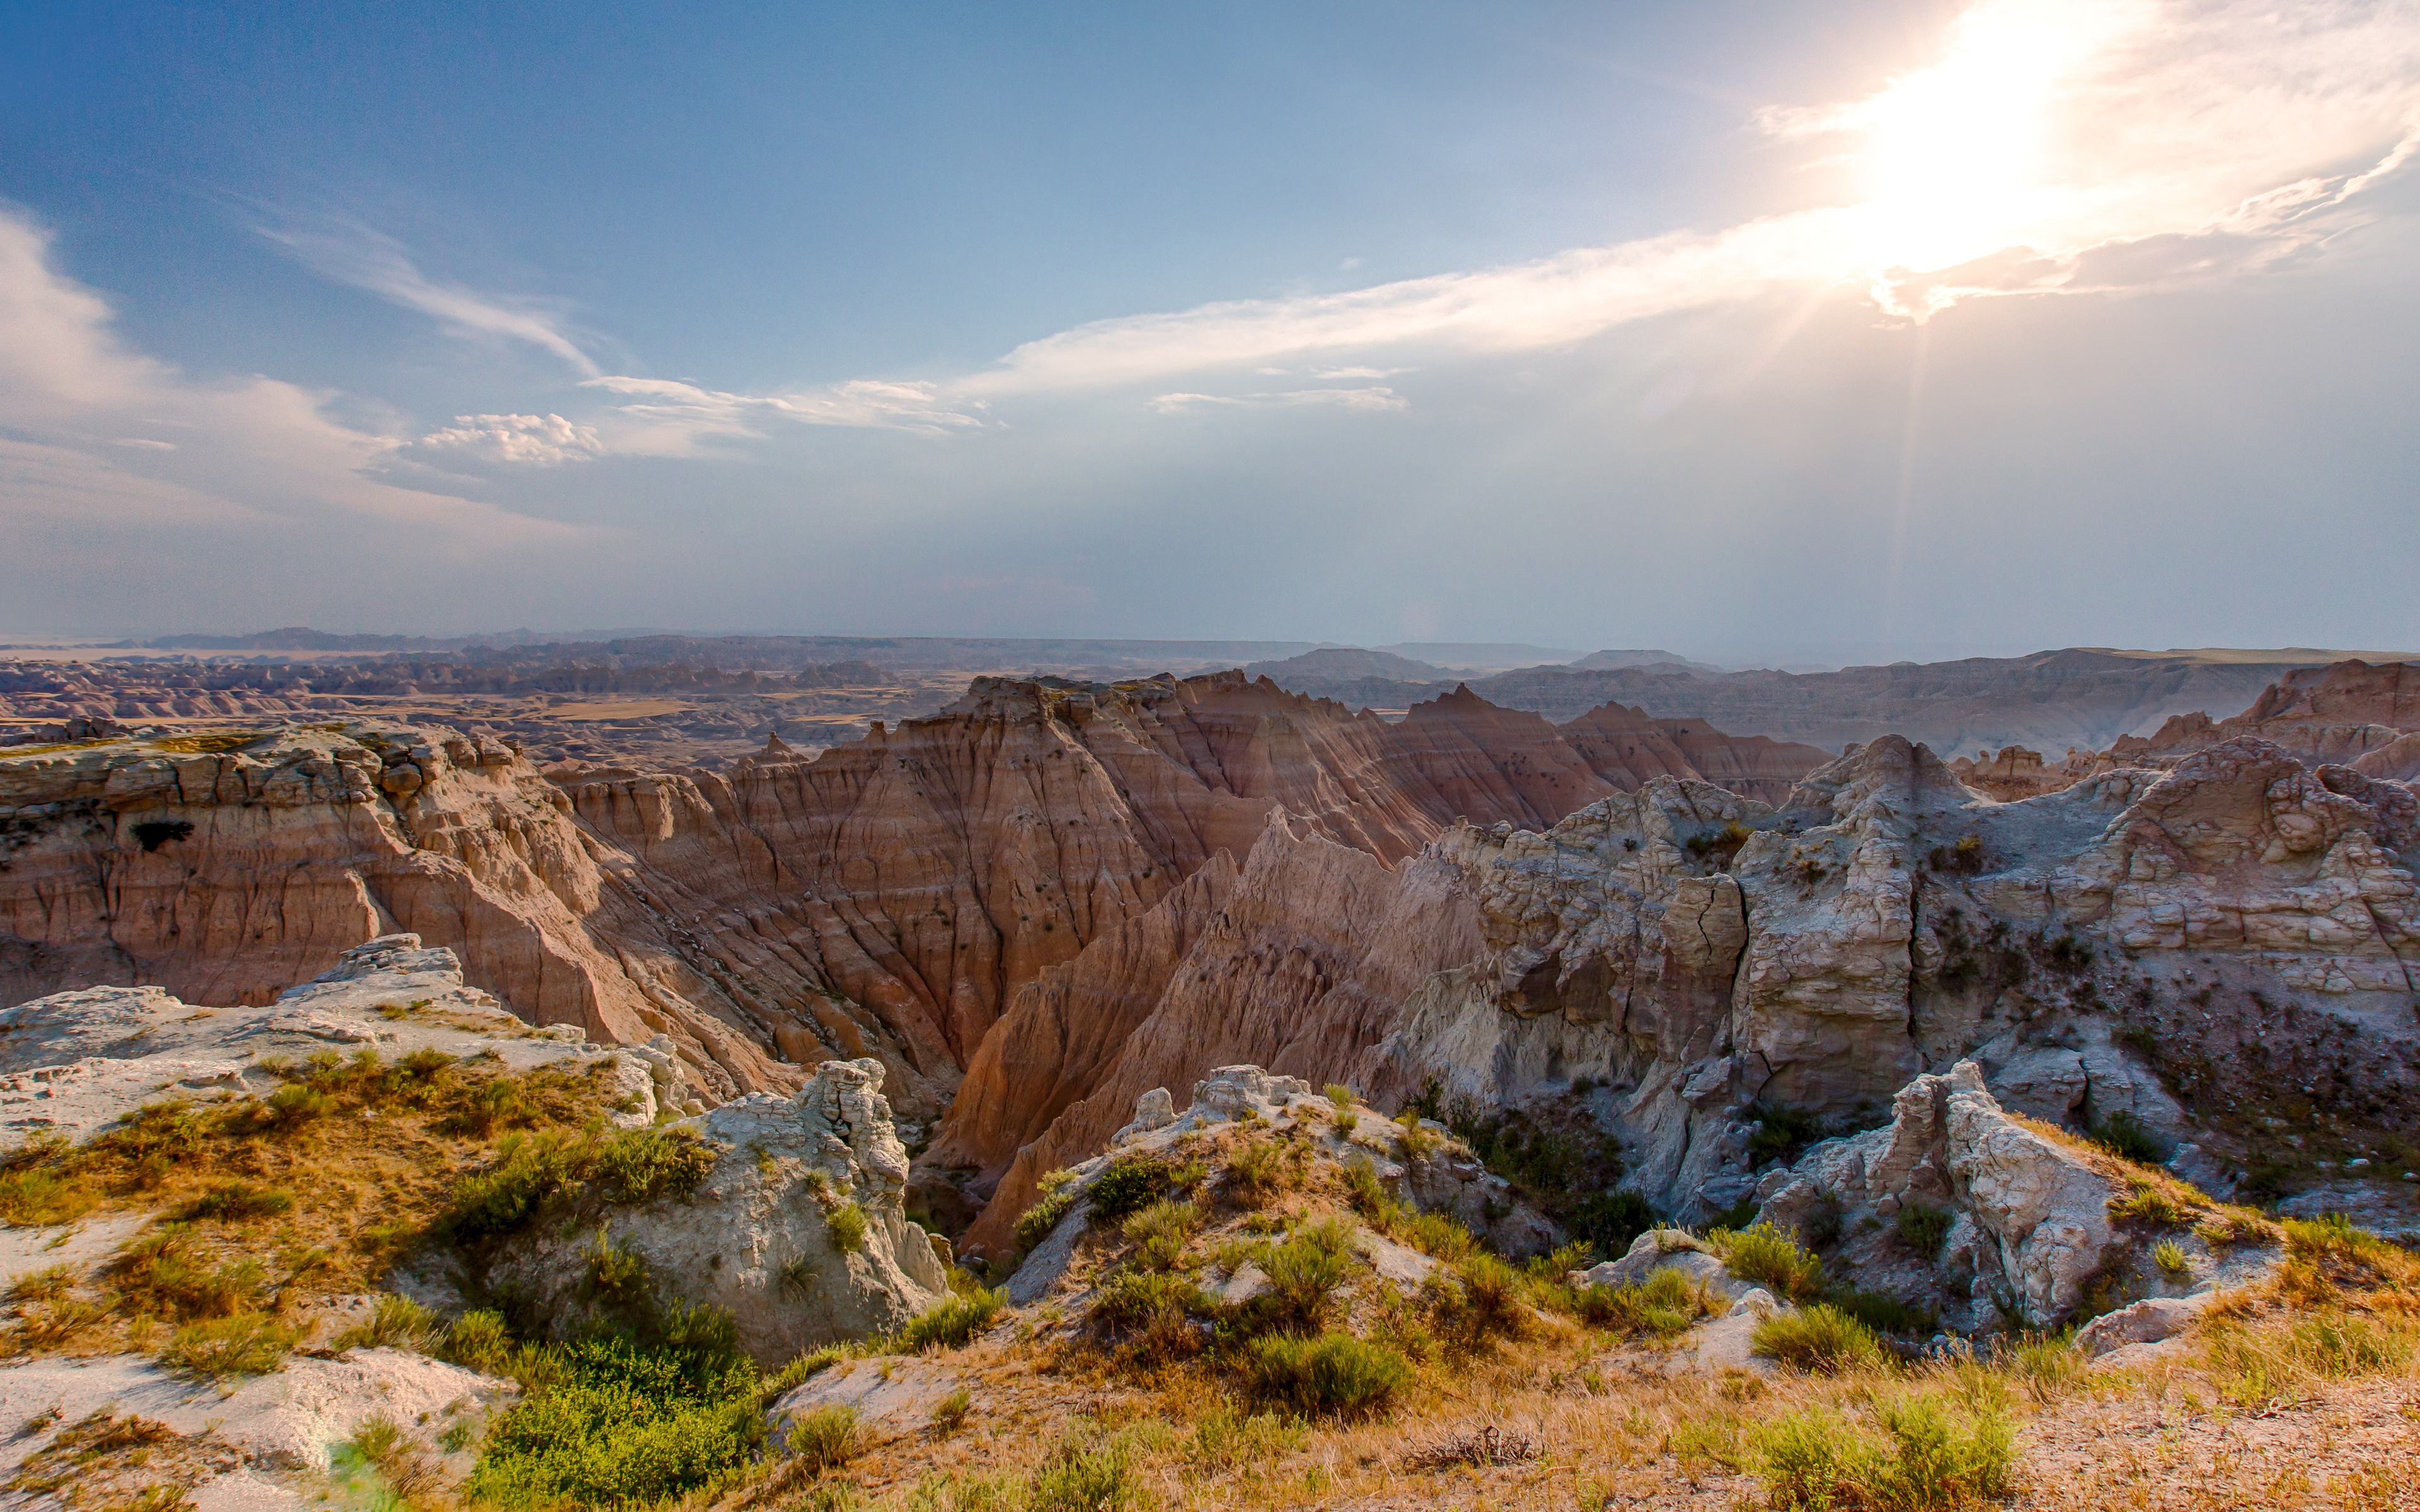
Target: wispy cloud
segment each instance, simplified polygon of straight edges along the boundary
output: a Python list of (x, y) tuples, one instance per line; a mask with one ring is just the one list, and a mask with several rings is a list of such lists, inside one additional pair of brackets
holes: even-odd
[(432, 317), (443, 328), (461, 335), (522, 343), (551, 353), (587, 378), (598, 376), (602, 370), (576, 342), (565, 313), (551, 301), (481, 291), (427, 277), (400, 241), (349, 220), (328, 220), (316, 224), (299, 224), (258, 227), (260, 235), (285, 248), (323, 277), (365, 290)]
[(1148, 408), (1162, 414), (1177, 414), (1213, 409), (1311, 408), (1372, 412), (1397, 410), (1408, 408), (1408, 402), (1386, 387), (1254, 393), (1228, 395), (1189, 393), (1162, 393), (1148, 402)]
[(619, 424), (607, 442), (613, 451), (686, 455), (706, 440), (762, 437), (769, 425), (793, 424), (884, 428), (937, 434), (983, 426), (979, 404), (951, 403), (935, 384), (868, 379), (846, 382), (827, 389), (752, 394), (716, 391), (682, 381), (604, 375), (586, 381), (582, 386), (625, 397), (613, 409)]
[[(2324, 0), (2283, 12), (2266, 0), (1979, 0), (1952, 26), (1943, 58), (1858, 101), (1761, 114), (1766, 131), (1815, 144), (1864, 172), (1869, 198), (1699, 232), (1567, 252), (1506, 268), (1447, 273), (1324, 295), (1212, 303), (1188, 310), (1105, 319), (1030, 342), (945, 392), (988, 397), (1154, 381), (1200, 371), (1257, 372), (1287, 362), (1329, 361), (1336, 375), (1388, 372), (1377, 355), (1425, 347), (1469, 353), (1559, 347), (1640, 318), (1756, 297), (1779, 287), (1865, 289), (1885, 313), (1914, 319), (1977, 294), (2110, 292), (2271, 266), (2348, 226), (2347, 202), (2407, 162), (2411, 124), (2420, 117), (2420, 9), (2406, 0)], [(2149, 251), (2198, 238), (2214, 262)]]
[(144, 527), (166, 523), (324, 532), (346, 520), (408, 526), (440, 535), (448, 550), (473, 551), (509, 543), (562, 544), (585, 532), (444, 492), (400, 487), (371, 474), (396, 450), (395, 440), (341, 424), (325, 412), (329, 395), (260, 376), (201, 378), (128, 347), (116, 335), (109, 303), (53, 268), (49, 235), (18, 213), (0, 208), (0, 526), (81, 531), (122, 544)]

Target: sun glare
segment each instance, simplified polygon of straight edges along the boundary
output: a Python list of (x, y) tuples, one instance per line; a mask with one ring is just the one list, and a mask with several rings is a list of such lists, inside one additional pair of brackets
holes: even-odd
[(2129, 23), (2133, 7), (2106, 0), (2088, 6), (2051, 0), (1987, 0), (1960, 17), (1941, 62), (1894, 81), (1881, 93), (1854, 107), (1838, 124), (1857, 131), (1867, 143), (1858, 159), (1869, 182), (1876, 255), (1889, 264), (1934, 270), (1978, 257), (2018, 240), (2050, 173), (2046, 151), (2063, 88), (2086, 61)]

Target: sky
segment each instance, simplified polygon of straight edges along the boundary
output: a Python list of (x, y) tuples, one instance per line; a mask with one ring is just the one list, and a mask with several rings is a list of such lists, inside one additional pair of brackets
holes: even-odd
[(411, 633), (645, 625), (711, 632), (1529, 641), (1791, 663), (2003, 653), (2065, 645), (2420, 647), (2420, 1), (1695, 0), (1691, 4), (768, 5), (54, 6), (7, 0), (0, 37), (0, 634), (111, 635), (281, 626)]

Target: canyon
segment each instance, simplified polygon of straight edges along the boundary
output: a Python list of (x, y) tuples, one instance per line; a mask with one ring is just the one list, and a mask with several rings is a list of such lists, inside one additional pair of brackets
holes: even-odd
[(0, 750), (0, 988), (9, 1002), (91, 984), (158, 985), (192, 1002), (266, 1003), (368, 937), (408, 931), (456, 951), (470, 981), (532, 1021), (625, 1044), (662, 1038), (707, 1103), (797, 1090), (826, 1059), (876, 1063), (915, 1160), (911, 1200), (977, 1254), (998, 1254), (1045, 1174), (1097, 1151), (1143, 1095), (1236, 1063), (1466, 1112), (1566, 1103), (1621, 1141), (1627, 1186), (1660, 1211), (1704, 1218), (1753, 1191), (1755, 1131), (1776, 1106), (1836, 1124), (1874, 1117), (1911, 1077), (1972, 1058), (2005, 1103), (2061, 1121), (2135, 1120), (2216, 1181), (2335, 1189), (2348, 1172), (2420, 1164), (2394, 1142), (2413, 1116), (2414, 802), (2397, 753), (2414, 732), (2412, 668), (2351, 663), (2289, 674), (2225, 721), (2187, 715), (2066, 764), (1944, 762), (1923, 744), (1886, 734), (1839, 755), (1607, 703), (1559, 726), (1458, 687), (1390, 720), (1234, 672), (1110, 682), (979, 676), (949, 708), (810, 753), (773, 738), (722, 770), (530, 761), (505, 737), (427, 725), (333, 718), (256, 732), (107, 733)]

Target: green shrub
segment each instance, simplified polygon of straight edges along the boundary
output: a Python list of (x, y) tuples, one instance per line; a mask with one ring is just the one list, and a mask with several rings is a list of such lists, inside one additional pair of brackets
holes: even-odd
[(2111, 1202), (2107, 1208), (2112, 1216), (2140, 1219), (2166, 1227), (2180, 1227), (2192, 1221), (2195, 1213), (2166, 1183), (2134, 1178), (2131, 1182), (2132, 1194), (2128, 1198)]
[(934, 1349), (956, 1349), (964, 1346), (988, 1326), (1007, 1299), (1005, 1290), (982, 1290), (952, 1296), (902, 1327), (892, 1343), (899, 1352), (913, 1353)]
[(265, 1374), (276, 1369), (301, 1338), (301, 1330), (260, 1313), (245, 1312), (187, 1324), (178, 1330), (160, 1357), (161, 1363), (171, 1369), (209, 1377), (236, 1374)]
[(2155, 1247), (2153, 1253), (2154, 1263), (2162, 1273), (2174, 1277), (2181, 1277), (2190, 1273), (2190, 1261), (2180, 1245), (2172, 1241), (2162, 1241)]
[(1138, 1246), (1135, 1262), (1162, 1270), (1176, 1269), (1182, 1262), (1185, 1245), (1201, 1222), (1201, 1211), (1192, 1202), (1161, 1200), (1142, 1209), (1126, 1218), (1121, 1226), (1122, 1236)]
[[(689, 1130), (625, 1130), (603, 1139), (572, 1143), (551, 1132), (535, 1136), (508, 1135), (499, 1146), (495, 1165), (457, 1183), (447, 1213), (438, 1223), (440, 1230), (461, 1242), (516, 1230), (528, 1223), (551, 1197), (587, 1197), (606, 1203), (637, 1204), (663, 1196), (687, 1196), (712, 1167), (717, 1151)], [(498, 1080), (482, 1088), (482, 1096), (500, 1088), (516, 1099), (522, 1095), (517, 1084)]]
[(335, 1099), (305, 1084), (290, 1083), (276, 1089), (265, 1102), (266, 1114), (265, 1122), (274, 1129), (292, 1130), (336, 1111)]
[(1343, 1167), (1342, 1178), (1347, 1199), (1353, 1210), (1366, 1217), (1376, 1219), (1385, 1213), (1391, 1205), (1382, 1183), (1369, 1165), (1356, 1163)]
[(644, 1348), (625, 1338), (597, 1335), (567, 1347), (556, 1355), (558, 1376), (498, 1417), (481, 1459), (464, 1487), (468, 1499), (507, 1508), (551, 1508), (562, 1504), (621, 1505), (652, 1504), (720, 1485), (743, 1467), (762, 1438), (753, 1365), (737, 1353)]
[(1179, 1459), (1193, 1471), (1213, 1474), (1230, 1473), (1245, 1467), (1270, 1462), (1301, 1446), (1308, 1434), (1300, 1422), (1271, 1412), (1247, 1413), (1222, 1401), (1199, 1417), (1179, 1448)]
[(1124, 1436), (1114, 1436), (1090, 1444), (1072, 1437), (1056, 1445), (1024, 1486), (1020, 1512), (1134, 1512), (1149, 1504), (1150, 1498), (1136, 1471), (1131, 1449)]
[(1301, 1147), (1291, 1147), (1273, 1139), (1255, 1139), (1240, 1145), (1228, 1158), (1226, 1190), (1245, 1205), (1258, 1207), (1295, 1185), (1300, 1174), (1293, 1160)]
[(1739, 1232), (1712, 1236), (1710, 1240), (1730, 1274), (1770, 1287), (1778, 1297), (1791, 1299), (1813, 1296), (1823, 1288), (1823, 1263), (1784, 1230), (1769, 1223), (1760, 1223)]
[(1041, 1197), (1019, 1215), (1014, 1229), (1014, 1239), (1019, 1249), (1030, 1251), (1045, 1241), (1065, 1216), (1074, 1204), (1075, 1193), (1063, 1186)]
[(937, 1434), (945, 1437), (957, 1432), (965, 1424), (971, 1410), (971, 1393), (967, 1389), (961, 1388), (938, 1402), (928, 1419), (928, 1425)]
[(18, 1340), (27, 1349), (37, 1351), (66, 1347), (85, 1333), (110, 1320), (113, 1311), (107, 1301), (63, 1295), (24, 1307), (17, 1324)]
[(1496, 1256), (1475, 1249), (1454, 1263), (1449, 1275), (1433, 1275), (1424, 1291), (1437, 1330), (1468, 1346), (1497, 1338), (1519, 1339), (1532, 1333), (1534, 1319), (1522, 1295), (1524, 1288), (1521, 1276)]
[(2030, 1395), (2041, 1402), (2054, 1401), (2081, 1386), (2089, 1373), (2089, 1362), (2068, 1337), (2025, 1335), (2005, 1349), (2003, 1359), (2009, 1372), (2025, 1385)]
[(855, 1407), (837, 1403), (821, 1405), (791, 1418), (785, 1437), (787, 1452), (804, 1471), (814, 1473), (847, 1463), (861, 1450), (865, 1439)]
[(1114, 1223), (1177, 1191), (1187, 1190), (1198, 1183), (1204, 1172), (1197, 1163), (1181, 1163), (1164, 1156), (1128, 1155), (1112, 1159), (1087, 1192), (1094, 1223)]
[(843, 1254), (858, 1252), (863, 1248), (867, 1234), (868, 1221), (862, 1208), (853, 1200), (841, 1202), (826, 1211), (825, 1217), (829, 1238), (834, 1249)]
[(1827, 1304), (1817, 1304), (1788, 1313), (1776, 1314), (1759, 1322), (1750, 1336), (1753, 1350), (1801, 1369), (1823, 1374), (1836, 1374), (1880, 1362), (1882, 1350), (1872, 1331), (1847, 1312)]
[(1087, 1316), (1114, 1332), (1128, 1333), (1157, 1323), (1170, 1315), (1210, 1314), (1217, 1304), (1190, 1280), (1179, 1274), (1122, 1269), (1106, 1277), (1096, 1288)]
[(1953, 1223), (1953, 1216), (1947, 1209), (1920, 1203), (1909, 1203), (1899, 1210), (1893, 1220), (1896, 1235), (1910, 1250), (1929, 1260), (1936, 1259)]
[(1385, 1413), (1406, 1389), (1412, 1377), (1410, 1365), (1395, 1350), (1342, 1334), (1331, 1333), (1310, 1338), (1273, 1335), (1253, 1341), (1245, 1358), (1246, 1374), (1253, 1389), (1265, 1398), (1280, 1402), (1304, 1414), (1357, 1418)]
[(416, 1350), (428, 1350), (443, 1333), (436, 1313), (408, 1298), (391, 1293), (378, 1298), (369, 1319), (340, 1333), (331, 1346), (339, 1351), (352, 1348), (394, 1348)]
[(1352, 1088), (1343, 1084), (1331, 1082), (1326, 1085), (1324, 1093), (1338, 1112), (1350, 1111), (1357, 1103), (1357, 1095)]
[(1935, 1512), (2000, 1497), (2010, 1489), (2014, 1430), (2007, 1417), (1991, 1411), (1954, 1412), (1930, 1396), (1916, 1396), (1881, 1404), (1879, 1435), (1832, 1409), (1818, 1408), (1779, 1419), (1753, 1435), (1750, 1466), (1765, 1486), (1772, 1506), (1791, 1509), (1854, 1508), (1875, 1512)]
[(583, 1175), (604, 1201), (635, 1205), (665, 1196), (687, 1197), (712, 1169), (717, 1150), (691, 1130), (676, 1128), (623, 1131), (599, 1146)]
[(501, 1376), (509, 1366), (514, 1351), (510, 1334), (501, 1314), (490, 1310), (475, 1310), (463, 1314), (448, 1330), (439, 1351), (443, 1358), (484, 1375)]
[(1574, 1303), (1575, 1314), (1593, 1326), (1612, 1328), (1632, 1334), (1652, 1334), (1665, 1338), (1679, 1335), (1714, 1308), (1709, 1299), (1678, 1270), (1668, 1268), (1654, 1271), (1641, 1283), (1618, 1288), (1584, 1287), (1577, 1290)]
[(1331, 1296), (1351, 1272), (1351, 1240), (1342, 1225), (1332, 1220), (1310, 1227), (1269, 1249), (1260, 1262), (1271, 1288), (1255, 1301), (1260, 1331), (1274, 1328), (1299, 1333), (1318, 1333), (1326, 1324)]
[(558, 1137), (550, 1134), (532, 1139), (513, 1134), (499, 1146), (497, 1161), (489, 1170), (464, 1178), (456, 1184), (448, 1212), (440, 1221), (439, 1227), (458, 1240), (468, 1241), (516, 1230), (534, 1217), (540, 1204), (561, 1188), (573, 1175), (571, 1155)]
[(1386, 1217), (1387, 1235), (1436, 1259), (1451, 1263), (1478, 1251), (1478, 1241), (1469, 1228), (1449, 1213), (1441, 1211), (1418, 1212), (1397, 1207)]
[(589, 1251), (582, 1290), (589, 1299), (615, 1308), (645, 1307), (651, 1297), (650, 1278), (644, 1259), (633, 1252), (614, 1248), (606, 1230), (600, 1227)]

